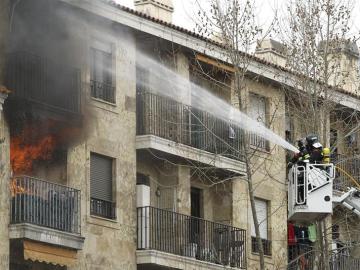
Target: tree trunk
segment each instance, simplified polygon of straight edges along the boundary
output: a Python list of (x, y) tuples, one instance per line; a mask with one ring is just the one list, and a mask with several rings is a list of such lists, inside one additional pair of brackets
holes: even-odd
[[(250, 156), (250, 144), (249, 139), (245, 131), (241, 130), (241, 136), (242, 152), (244, 156), (244, 162), (245, 162), (247, 177), (246, 175), (249, 197), (253, 220), (258, 248), (259, 257), (260, 263), (260, 270), (265, 270), (264, 250), (260, 234), (259, 223), (256, 211), (255, 202), (252, 174)], [(239, 109), (245, 113), (247, 109), (247, 102), (245, 82), (244, 83), (242, 75), (235, 71), (235, 85), (234, 85), (237, 96), (238, 94), (239, 105)]]

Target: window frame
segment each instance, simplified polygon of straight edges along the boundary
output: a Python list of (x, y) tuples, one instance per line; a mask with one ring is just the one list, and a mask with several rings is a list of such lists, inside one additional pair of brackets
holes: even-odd
[[(254, 98), (262, 99), (264, 103), (264, 121), (258, 121), (258, 119), (254, 119), (251, 114), (253, 114), (248, 109), (248, 114), (250, 118), (256, 121), (261, 123), (267, 128), (269, 128), (269, 121), (268, 117), (269, 113), (269, 97), (253, 92), (249, 92), (249, 106), (247, 107), (251, 108), (252, 104), (251, 99)], [(268, 141), (266, 139), (262, 138), (257, 135), (253, 133), (249, 132), (248, 134), (249, 138), (250, 146), (259, 149), (259, 150), (268, 151), (270, 150), (270, 146)]]
[[(265, 238), (261, 238), (263, 244), (264, 254), (264, 255), (268, 256), (272, 256), (272, 246), (270, 224), (271, 226), (270, 218), (271, 202), (268, 200), (256, 197), (255, 198), (255, 206), (257, 201), (265, 202), (266, 204), (266, 240)], [(254, 233), (255, 235), (253, 235), (254, 225), (252, 211), (251, 212), (250, 235), (251, 239), (251, 252), (254, 254), (259, 254), (258, 250), (256, 237), (255, 231)]]
[[(89, 157), (89, 190), (90, 216), (114, 221), (117, 220), (117, 211), (116, 188), (116, 181), (115, 183), (116, 178), (115, 173), (116, 159), (113, 157), (96, 152), (92, 151), (91, 150)], [(98, 198), (92, 197), (91, 186), (92, 182), (91, 173), (91, 160), (92, 155), (96, 155), (111, 160), (111, 201), (105, 200)], [(96, 200), (99, 208), (100, 207), (101, 209), (102, 202), (106, 202), (110, 208), (110, 212), (108, 215), (99, 213), (91, 209), (95, 206), (91, 204), (96, 202), (92, 200)]]
[[(89, 60), (90, 58), (89, 67), (90, 95), (91, 98), (102, 102), (108, 103), (113, 105), (116, 104), (116, 52), (114, 43), (106, 41), (101, 41), (95, 38), (89, 48)], [(102, 81), (98, 81), (97, 78), (94, 78), (94, 73), (97, 73), (96, 69), (93, 67), (97, 65), (96, 54), (100, 52), (109, 55), (110, 69), (112, 70), (105, 72), (103, 60), (101, 64), (102, 66)], [(108, 77), (106, 76), (110, 77), (109, 82), (106, 82), (104, 78)], [(99, 94), (93, 94), (99, 92)], [(108, 92), (106, 95), (106, 90)], [(104, 60), (104, 57), (101, 58)]]

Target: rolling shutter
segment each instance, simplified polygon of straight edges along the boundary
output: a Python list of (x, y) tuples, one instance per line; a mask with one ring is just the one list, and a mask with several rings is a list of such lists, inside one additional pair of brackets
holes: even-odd
[(112, 194), (113, 192), (112, 187), (113, 177), (113, 168), (112, 170), (113, 163), (113, 159), (95, 153), (91, 153), (90, 162), (90, 192), (91, 198), (93, 198), (111, 202), (113, 201)]
[[(258, 221), (260, 225), (259, 227), (260, 233), (260, 237), (263, 239), (268, 239), (268, 212), (267, 214), (268, 209), (267, 205), (267, 201), (258, 199), (255, 199), (255, 204)], [(256, 236), (254, 224), (253, 219), (251, 221), (251, 236), (255, 237)]]

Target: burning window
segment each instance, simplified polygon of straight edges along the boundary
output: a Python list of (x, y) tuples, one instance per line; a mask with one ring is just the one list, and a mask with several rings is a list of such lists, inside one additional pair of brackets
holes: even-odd
[(106, 218), (115, 219), (115, 204), (113, 198), (113, 165), (114, 159), (101, 155), (95, 153), (91, 153), (90, 158), (90, 193), (91, 199), (90, 211), (92, 215), (100, 216)]
[(112, 49), (112, 45), (96, 41), (90, 51), (90, 71), (91, 96), (95, 98), (103, 100), (108, 102), (115, 103), (115, 94), (114, 79), (113, 56)]

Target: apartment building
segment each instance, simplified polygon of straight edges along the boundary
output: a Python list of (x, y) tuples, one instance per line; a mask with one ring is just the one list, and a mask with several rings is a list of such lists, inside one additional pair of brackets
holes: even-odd
[[(1, 115), (1, 225), (0, 238), (4, 244), (0, 246), (1, 269), (256, 269), (259, 260), (245, 175), (246, 171), (242, 158), (239, 128), (211, 113), (194, 106), (194, 95), (200, 86), (211, 92), (215, 98), (237, 105), (237, 97), (231, 89), (232, 69), (221, 56), (222, 46), (170, 23), (173, 10), (171, 1), (135, 1), (136, 11), (106, 1), (35, 0), (9, 2), (10, 14), (0, 16), (6, 26), (0, 36), (7, 44), (7, 50), (1, 52), (0, 60), (4, 71), (0, 91), (0, 104), (4, 103)], [(250, 141), (255, 150), (254, 163), (259, 168), (254, 173), (256, 205), (265, 252), (266, 269), (278, 269), (287, 265), (287, 218), (286, 151), (250, 133)], [(258, 58), (253, 58), (248, 70), (262, 79), (248, 78), (249, 115), (284, 137), (287, 130), (284, 85), (292, 87), (290, 78), (295, 75), (268, 61), (280, 55), (274, 48), (264, 49)], [(157, 81), (172, 74), (179, 75), (188, 85), (186, 95), (180, 101), (155, 88)], [(346, 92), (340, 91), (342, 105), (352, 110), (358, 110), (358, 98)], [(167, 85), (157, 85), (162, 89), (176, 85), (170, 77)], [(157, 64), (149, 68), (140, 61), (153, 61)], [(292, 130), (294, 137), (301, 132)]]

